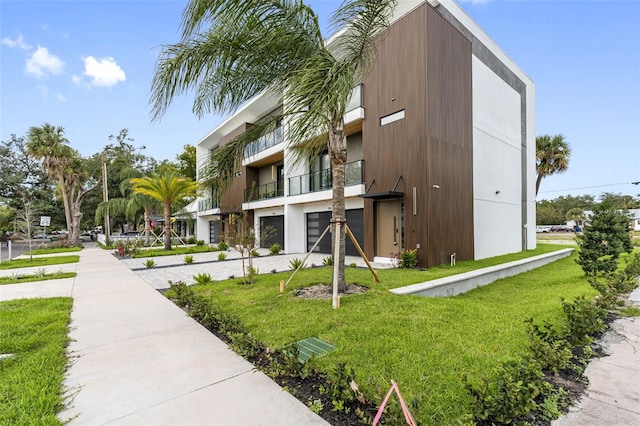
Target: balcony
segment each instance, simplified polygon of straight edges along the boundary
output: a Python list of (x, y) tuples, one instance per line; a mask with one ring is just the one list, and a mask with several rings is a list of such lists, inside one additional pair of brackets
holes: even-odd
[[(332, 174), (331, 169), (325, 169), (317, 172), (313, 172), (289, 178), (289, 194), (290, 196), (326, 190), (332, 188)], [(363, 160), (345, 164), (345, 186), (355, 185), (363, 183)]]
[(250, 202), (257, 201), (275, 198), (284, 196), (284, 181), (276, 181), (278, 182), (273, 182), (251, 188), (245, 190), (244, 195), (244, 202)]
[(207, 198), (198, 201), (198, 212), (215, 209), (219, 208), (219, 200), (217, 199), (211, 198)]
[(272, 131), (262, 136), (256, 140), (246, 145), (244, 151), (244, 157), (245, 159), (255, 155), (265, 150), (283, 142), (283, 132), (282, 127), (277, 127)]

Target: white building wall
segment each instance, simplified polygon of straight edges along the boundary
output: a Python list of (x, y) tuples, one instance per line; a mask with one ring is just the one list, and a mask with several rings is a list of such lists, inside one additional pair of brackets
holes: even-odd
[(473, 148), (474, 224), (475, 258), (479, 259), (522, 250), (521, 205), (522, 180), (521, 159), (521, 120), (520, 95), (474, 56), (472, 60), (473, 96)]

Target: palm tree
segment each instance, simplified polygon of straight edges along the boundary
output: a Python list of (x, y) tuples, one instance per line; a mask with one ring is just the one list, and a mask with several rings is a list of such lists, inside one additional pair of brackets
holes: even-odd
[(28, 134), (27, 151), (32, 157), (42, 161), (42, 166), (49, 177), (57, 182), (62, 197), (70, 243), (74, 245), (78, 243), (80, 232), (80, 224), (82, 216), (81, 205), (85, 196), (99, 184), (95, 181), (91, 184), (91, 174), (85, 161), (76, 150), (72, 149), (68, 144), (68, 140), (64, 136), (64, 128), (45, 123), (42, 127), (30, 127)]
[(571, 153), (571, 149), (561, 133), (553, 136), (545, 135), (536, 137), (536, 170), (537, 174), (536, 187), (536, 196), (537, 196), (542, 179), (546, 177), (557, 173), (561, 173), (567, 170)]
[(375, 61), (376, 42), (386, 28), (396, 4), (395, 0), (348, 0), (332, 15), (333, 28), (344, 28), (340, 35), (327, 44), (323, 41), (317, 15), (300, 0), (191, 0), (183, 14), (182, 39), (179, 43), (164, 47), (158, 62), (152, 86), (153, 115), (155, 119), (163, 115), (174, 97), (191, 89), (197, 90), (193, 110), (199, 117), (208, 112), (229, 113), (257, 94), (267, 90), (283, 98), (282, 113), (265, 118), (229, 143), (213, 152), (208, 172), (203, 173), (207, 181), (223, 191), (232, 182), (234, 162), (242, 158), (245, 146), (284, 119), (291, 123), (286, 128), (286, 138), (298, 161), (313, 159), (327, 149), (331, 160), (333, 183), (332, 238), (339, 238), (339, 249), (334, 251), (334, 287), (345, 288), (344, 267), (345, 245), (345, 210), (344, 191), (347, 145), (343, 119), (348, 101), (355, 86), (361, 83)]
[(180, 202), (187, 198), (195, 197), (197, 194), (197, 184), (189, 179), (180, 177), (170, 171), (160, 175), (149, 176), (142, 178), (134, 178), (130, 180), (134, 193), (145, 195), (161, 202), (164, 208), (164, 250), (171, 250), (171, 213), (172, 205)]

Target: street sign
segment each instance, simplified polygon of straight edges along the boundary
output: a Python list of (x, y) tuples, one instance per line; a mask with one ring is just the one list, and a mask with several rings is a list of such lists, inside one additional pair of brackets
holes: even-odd
[(40, 219), (40, 226), (50, 226), (50, 224), (51, 218), (48, 216), (41, 216)]

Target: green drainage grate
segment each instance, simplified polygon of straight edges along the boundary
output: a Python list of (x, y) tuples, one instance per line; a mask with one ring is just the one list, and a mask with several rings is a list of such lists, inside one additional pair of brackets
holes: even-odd
[(304, 364), (313, 355), (317, 356), (321, 356), (327, 353), (336, 349), (336, 347), (315, 337), (312, 337), (302, 340), (297, 343), (299, 352), (299, 361)]

